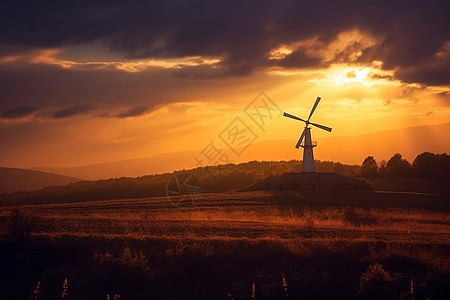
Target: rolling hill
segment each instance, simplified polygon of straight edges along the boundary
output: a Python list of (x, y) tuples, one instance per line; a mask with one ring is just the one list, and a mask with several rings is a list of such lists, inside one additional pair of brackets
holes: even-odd
[(78, 181), (81, 179), (56, 174), (32, 170), (24, 169), (0, 167), (0, 193), (11, 193), (19, 191), (32, 191), (41, 189), (47, 186), (53, 186), (62, 185)]
[[(450, 130), (450, 123), (436, 125), (412, 127), (378, 132), (355, 136), (334, 136), (317, 138), (319, 146), (314, 150), (315, 158), (324, 161), (338, 161), (345, 164), (361, 164), (365, 157), (372, 155), (379, 161), (388, 159), (394, 154), (398, 152), (411, 162), (418, 154), (426, 151), (437, 153), (450, 152), (447, 141)], [(39, 167), (33, 169), (42, 171), (62, 174), (69, 176), (91, 180), (104, 179), (118, 177), (132, 177), (169, 172), (197, 167), (194, 159), (203, 149), (193, 151), (186, 151), (161, 154), (146, 158), (134, 159), (75, 167)], [(254, 160), (267, 161), (302, 159), (302, 152), (294, 147), (296, 140), (296, 136), (291, 139), (272, 140), (257, 142), (251, 145), (238, 157), (231, 157), (232, 163), (241, 163)]]

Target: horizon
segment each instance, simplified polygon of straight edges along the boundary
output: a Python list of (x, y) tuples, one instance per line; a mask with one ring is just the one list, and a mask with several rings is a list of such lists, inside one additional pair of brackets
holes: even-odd
[[(0, 165), (21, 168), (56, 167), (78, 167), (143, 158), (186, 151), (202, 151), (212, 142), (216, 148), (225, 150), (230, 161), (258, 159), (266, 150), (276, 160), (285, 157), (301, 160), (302, 152), (293, 148), (304, 125), (280, 116), (284, 111), (306, 119), (317, 96), (322, 99), (310, 121), (333, 128), (331, 134), (314, 127), (311, 137), (320, 144), (314, 151), (317, 160), (337, 160), (347, 163), (362, 163), (353, 153), (345, 156), (347, 144), (335, 142), (332, 148), (327, 148), (326, 141), (334, 138), (366, 135), (372, 133), (421, 126), (443, 125), (450, 120), (450, 78), (446, 69), (450, 60), (450, 42), (442, 29), (449, 25), (442, 13), (444, 4), (438, 1), (433, 5), (411, 2), (399, 11), (396, 6), (381, 3), (365, 6), (356, 1), (351, 11), (334, 5), (290, 3), (279, 5), (268, 1), (258, 11), (249, 5), (232, 2), (222, 4), (211, 20), (210, 5), (180, 3), (176, 8), (162, 3), (143, 6), (119, 4), (108, 13), (86, 7), (82, 5), (55, 3), (55, 10), (45, 12), (56, 20), (47, 23), (20, 13), (20, 9), (13, 4), (4, 11), (4, 34), (0, 38), (0, 75), (3, 79), (0, 97), (0, 133), (3, 145), (0, 149)], [(224, 130), (243, 125), (251, 134), (244, 154), (227, 144)], [(450, 152), (450, 143), (445, 138), (445, 131), (425, 138), (430, 151)], [(280, 156), (276, 156), (277, 146), (269, 143), (275, 140), (291, 140), (293, 145)], [(390, 148), (380, 145), (379, 160), (387, 159), (393, 154)], [(308, 18), (308, 10), (327, 15), (327, 22)], [(414, 137), (405, 136), (401, 143), (414, 149)], [(59, 11), (78, 22), (67, 22), (56, 16)], [(261, 142), (270, 148), (247, 150)], [(384, 13), (381, 20), (372, 17), (372, 12)], [(351, 147), (363, 149), (364, 142), (357, 142)], [(230, 12), (234, 26), (222, 14)], [(415, 30), (424, 40), (406, 33)], [(149, 21), (156, 12), (165, 17)], [(45, 7), (33, 4), (35, 11), (44, 11)], [(235, 16), (236, 6), (245, 14)], [(47, 29), (60, 27), (67, 33)], [(196, 16), (195, 22), (188, 16), (194, 11)], [(99, 22), (107, 27), (96, 31)], [(421, 25), (428, 20), (433, 20), (426, 28)], [(138, 10), (142, 10), (137, 19), (133, 17)], [(254, 112), (255, 104), (263, 111)], [(31, 35), (28, 27), (36, 28)], [(197, 162), (193, 156), (190, 164)]]
[[(372, 155), (378, 163), (388, 161), (394, 154), (399, 153), (412, 164), (415, 158), (423, 152), (429, 152), (437, 154), (447, 153), (446, 143), (441, 140), (446, 141), (446, 136), (438, 133), (450, 131), (450, 122), (431, 126), (410, 127), (405, 129), (392, 129), (388, 131), (368, 133), (364, 135), (341, 137), (326, 137), (319, 139), (319, 146), (315, 161), (329, 161), (346, 165), (361, 165), (364, 159)], [(68, 166), (39, 166), (26, 169), (46, 172), (90, 180), (105, 179), (119, 177), (135, 177), (175, 172), (185, 169), (193, 169), (200, 166), (191, 158), (198, 156), (202, 149), (197, 149), (192, 151), (170, 152), (157, 154), (153, 156), (119, 161), (107, 162), (72, 167)], [(239, 157), (229, 163), (238, 164), (254, 161), (279, 161), (302, 160), (303, 150), (294, 148), (295, 139), (279, 139), (275, 140), (257, 141), (248, 147)], [(426, 146), (420, 143), (405, 146), (403, 142), (403, 136), (410, 136), (412, 132), (421, 136), (425, 133), (435, 137), (436, 143), (431, 147), (429, 142)], [(344, 154), (332, 150), (337, 147), (342, 143), (354, 143), (365, 144)], [(380, 148), (375, 146), (383, 142), (386, 133), (397, 142), (391, 143), (390, 147)], [(266, 149), (273, 148), (269, 151), (262, 152), (258, 149)], [(350, 155), (352, 160), (342, 159)], [(224, 148), (219, 150), (224, 152), (228, 149)], [(209, 166), (216, 166), (221, 163)]]

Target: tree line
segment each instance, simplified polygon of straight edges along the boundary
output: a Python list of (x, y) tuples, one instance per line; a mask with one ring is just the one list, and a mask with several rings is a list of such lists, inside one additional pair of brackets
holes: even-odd
[[(124, 177), (93, 181), (81, 181), (65, 185), (47, 187), (37, 191), (26, 192), (26, 191), (0, 195), (0, 205), (50, 203), (61, 203), (118, 199), (142, 198), (160, 196), (166, 196), (169, 190), (177, 189), (174, 177), (176, 176), (179, 183), (184, 182), (190, 175), (194, 179), (192, 184), (201, 187), (201, 192), (220, 192), (241, 189), (271, 176), (276, 176), (288, 172), (300, 172), (302, 168), (302, 161), (296, 160), (288, 161), (252, 161), (244, 163), (202, 167), (170, 173), (143, 176), (134, 178)], [(418, 155), (412, 164), (405, 159), (398, 153), (386, 162), (382, 160), (379, 164), (372, 155), (367, 157), (361, 165), (350, 165), (329, 161), (315, 161), (316, 172), (322, 172), (327, 173), (332, 172), (347, 176), (371, 178), (376, 177), (404, 177), (450, 179), (450, 157), (446, 154), (434, 154), (425, 152)]]
[(445, 153), (441, 154), (435, 154), (428, 152), (424, 152), (416, 156), (416, 157), (412, 163), (402, 157), (403, 156), (399, 153), (394, 154), (387, 162), (383, 160), (378, 163), (373, 156), (369, 156), (363, 160), (359, 174), (361, 177), (372, 178), (378, 177), (391, 178), (417, 178), (440, 179), (450, 179), (450, 156)]
[[(271, 176), (276, 176), (286, 172), (300, 172), (302, 167), (302, 161), (296, 160), (289, 161), (252, 161), (244, 163), (201, 167), (169, 173), (143, 176), (133, 178), (125, 177), (91, 181), (81, 181), (65, 185), (46, 187), (40, 190), (29, 192), (25, 191), (0, 195), (0, 205), (49, 203), (62, 203), (116, 199), (127, 199), (166, 196), (169, 190), (177, 189), (174, 177), (177, 176), (178, 183), (184, 182), (188, 177), (192, 176), (190, 184), (198, 185), (203, 192), (221, 192), (240, 189)], [(356, 177), (361, 166), (355, 165), (348, 165), (327, 161), (316, 161), (316, 172), (333, 172)]]

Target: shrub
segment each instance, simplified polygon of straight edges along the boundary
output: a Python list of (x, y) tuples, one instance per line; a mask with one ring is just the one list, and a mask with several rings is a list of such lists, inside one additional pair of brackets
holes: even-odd
[(94, 259), (101, 264), (106, 264), (115, 265), (124, 268), (136, 269), (140, 269), (144, 271), (149, 271), (148, 260), (142, 251), (134, 254), (128, 246), (123, 248), (121, 252), (118, 257), (114, 257), (111, 253), (107, 252), (104, 253), (98, 252), (94, 254)]
[(127, 245), (116, 255), (109, 252), (103, 252), (97, 251), (93, 257), (93, 263), (86, 266), (90, 269), (91, 274), (90, 283), (104, 290), (123, 291), (129, 289), (142, 289), (143, 286), (147, 286), (151, 279), (154, 271), (150, 268), (147, 256), (141, 251), (133, 251)]
[(9, 239), (18, 242), (22, 242), (28, 240), (34, 228), (35, 223), (35, 219), (30, 212), (16, 205), (12, 209), (7, 221), (6, 226), (6, 233)]
[(392, 284), (392, 279), (390, 275), (387, 271), (383, 269), (382, 265), (376, 263), (370, 265), (367, 271), (362, 274), (360, 278), (360, 289), (358, 293), (358, 299), (388, 299), (392, 298), (391, 286)]

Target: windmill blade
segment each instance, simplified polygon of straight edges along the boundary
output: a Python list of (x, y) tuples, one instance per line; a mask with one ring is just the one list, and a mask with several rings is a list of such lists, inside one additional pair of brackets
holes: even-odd
[(284, 111), (283, 116), (293, 119), (305, 122), (306, 124), (306, 121), (300, 118), (285, 112)]
[(309, 124), (310, 124), (317, 127), (327, 131), (330, 132), (332, 131), (332, 128), (322, 125), (310, 122)]
[(307, 128), (305, 128), (302, 133), (295, 147), (298, 149), (300, 146), (305, 135), (306, 129)]
[(319, 97), (318, 96), (311, 111), (307, 121), (309, 122), (309, 121), (318, 105), (320, 100), (322, 99)]

